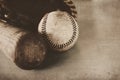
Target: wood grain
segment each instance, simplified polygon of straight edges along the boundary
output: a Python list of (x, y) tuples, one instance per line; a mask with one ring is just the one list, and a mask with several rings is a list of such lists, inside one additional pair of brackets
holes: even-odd
[(19, 67), (29, 69), (30, 67), (30, 69), (34, 67), (39, 66), (44, 59), (45, 53), (46, 53), (46, 49), (43, 41), (41, 37), (36, 33), (30, 33), (22, 30), (18, 28), (13, 27), (13, 26), (3, 22), (0, 22), (0, 49), (8, 58), (16, 63)]

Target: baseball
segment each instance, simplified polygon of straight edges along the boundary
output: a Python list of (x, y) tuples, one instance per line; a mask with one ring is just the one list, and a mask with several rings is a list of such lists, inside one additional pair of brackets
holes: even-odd
[(66, 12), (62, 11), (55, 11), (51, 12), (45, 15), (42, 19), (40, 23), (39, 22), (38, 32), (44, 36), (44, 38), (48, 44), (50, 48), (56, 51), (66, 51), (72, 48), (75, 44), (78, 38), (79, 32), (79, 28), (77, 22), (71, 15)]
[(43, 41), (41, 37), (36, 34), (38, 33), (30, 33), (26, 31), (24, 31), (18, 28), (13, 27), (13, 26), (1, 21), (0, 22), (0, 49), (11, 61), (15, 62), (16, 65), (23, 69), (32, 69), (36, 67), (40, 66), (43, 61), (45, 57), (46, 52), (46, 48)]

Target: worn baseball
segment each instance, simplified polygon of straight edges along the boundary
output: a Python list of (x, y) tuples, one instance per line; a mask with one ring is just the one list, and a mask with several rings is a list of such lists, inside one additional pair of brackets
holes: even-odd
[(66, 12), (60, 11), (55, 11), (51, 12), (45, 15), (42, 19), (40, 23), (39, 22), (38, 32), (43, 35), (50, 48), (56, 51), (66, 51), (72, 48), (75, 44), (78, 38), (79, 32), (79, 28), (77, 22), (71, 15)]

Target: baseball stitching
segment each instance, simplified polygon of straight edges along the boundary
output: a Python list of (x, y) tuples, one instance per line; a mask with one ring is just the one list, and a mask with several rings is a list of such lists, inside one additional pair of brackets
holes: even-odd
[(61, 44), (54, 44), (49, 38), (46, 31), (46, 24), (47, 22), (48, 14), (46, 14), (43, 20), (43, 23), (41, 29), (42, 27), (42, 33), (43, 37), (47, 40), (48, 44), (52, 46), (53, 48), (58, 49), (62, 49), (68, 46), (73, 42), (76, 37), (77, 33), (75, 32), (77, 32), (77, 28), (75, 23), (72, 17), (73, 16), (70, 16), (67, 12), (67, 14), (70, 19), (73, 26), (73, 34), (71, 38), (68, 42)]

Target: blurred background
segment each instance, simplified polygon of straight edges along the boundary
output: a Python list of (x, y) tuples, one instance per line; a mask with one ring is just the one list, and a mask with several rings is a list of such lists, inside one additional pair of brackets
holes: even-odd
[(51, 59), (50, 57), (47, 62), (45, 67), (41, 69), (31, 70), (23, 70), (19, 68), (12, 62), (1, 52), (0, 53), (0, 80), (120, 80), (120, 0), (73, 0), (76, 6), (78, 13), (78, 22), (79, 26), (80, 34), (78, 41), (74, 48), (73, 48), (69, 51), (62, 54), (50, 55)]

